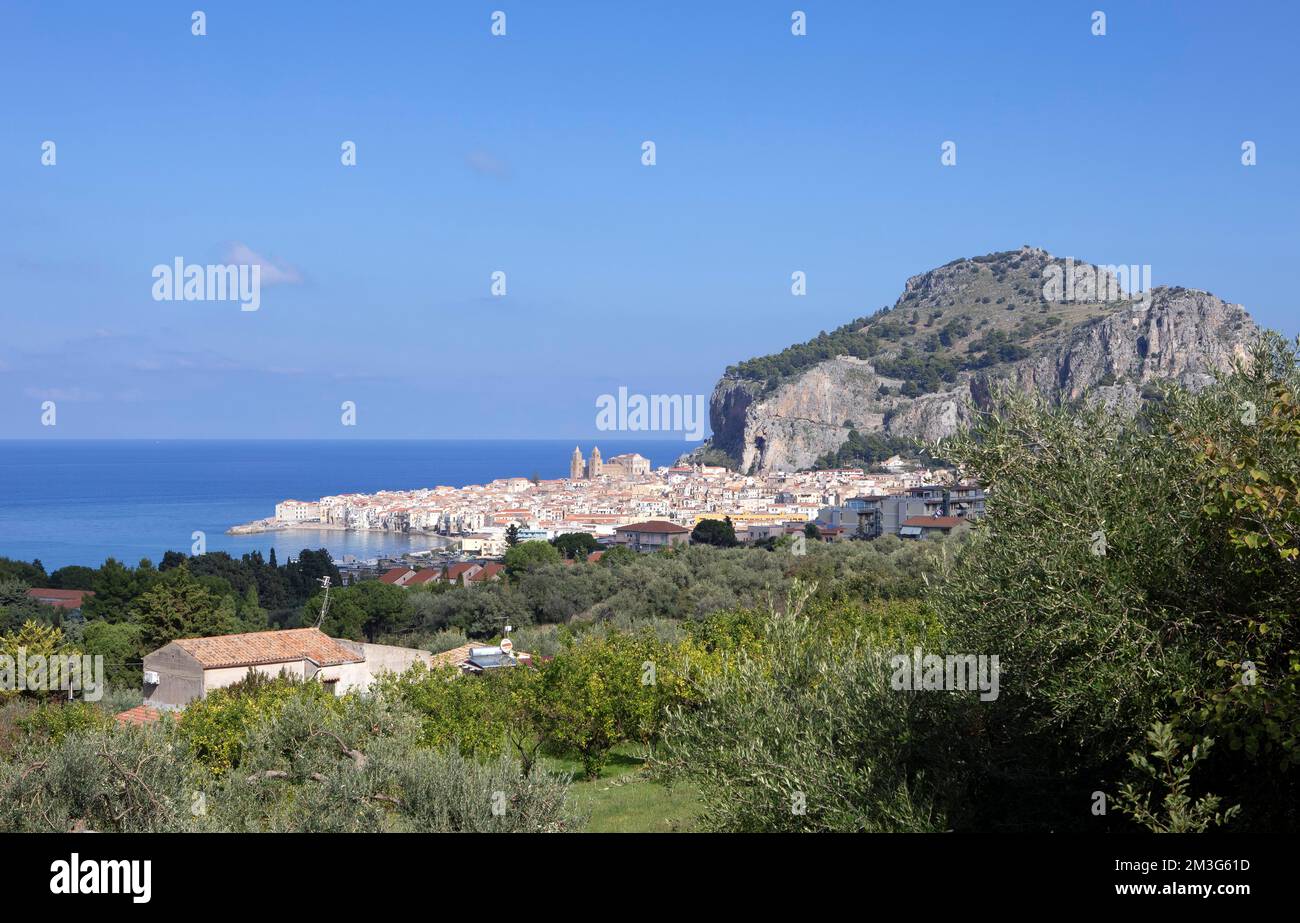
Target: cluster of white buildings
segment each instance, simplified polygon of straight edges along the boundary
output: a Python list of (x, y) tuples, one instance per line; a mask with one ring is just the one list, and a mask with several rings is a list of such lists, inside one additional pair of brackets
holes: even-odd
[(549, 539), (564, 533), (584, 532), (613, 540), (616, 527), (649, 520), (669, 522), (691, 529), (702, 519), (730, 517), (741, 540), (762, 538), (786, 524), (825, 520), (826, 509), (843, 507), (853, 498), (896, 496), (948, 478), (949, 473), (941, 470), (905, 470), (901, 464), (890, 465), (885, 473), (868, 473), (861, 468), (777, 473), (761, 476), (740, 474), (721, 467), (698, 465), (650, 468), (648, 460), (636, 455), (619, 465), (617, 474), (605, 474), (611, 463), (584, 463), (575, 452), (569, 479), (506, 478), (460, 488), (442, 486), (412, 490), (330, 496), (310, 502), (287, 500), (276, 506), (275, 521), (284, 524), (314, 523), (350, 529), (436, 534), (457, 538), (462, 552), (489, 557), (505, 553), (507, 529), (514, 527), (520, 540)]

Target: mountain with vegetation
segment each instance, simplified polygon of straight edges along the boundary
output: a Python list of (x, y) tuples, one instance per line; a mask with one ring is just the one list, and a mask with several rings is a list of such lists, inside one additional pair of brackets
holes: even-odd
[(974, 411), (988, 406), (1000, 382), (1040, 396), (1053, 405), (1095, 401), (1131, 409), (1157, 394), (1160, 380), (1173, 380), (1195, 390), (1228, 369), (1234, 356), (1242, 356), (1258, 330), (1243, 308), (1203, 291), (1163, 286), (1134, 294), (1138, 272), (1055, 257), (1042, 249), (1027, 247), (959, 260), (909, 279), (896, 304), (775, 354), (751, 359), (729, 367), (713, 391), (710, 408), (712, 439), (693, 454), (696, 460), (723, 461), (746, 471), (761, 472), (873, 461), (945, 438), (970, 423)]

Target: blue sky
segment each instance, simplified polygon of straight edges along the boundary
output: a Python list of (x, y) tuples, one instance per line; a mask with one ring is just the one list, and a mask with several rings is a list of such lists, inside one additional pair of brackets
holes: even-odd
[[(738, 2), (253, 3), (148, 1), (128, 4), (6, 3), (1, 10), (0, 273), (6, 292), (0, 351), (0, 437), (591, 437), (600, 393), (706, 394), (727, 364), (784, 347), (895, 301), (907, 277), (953, 259), (1030, 244), (1100, 263), (1151, 264), (1154, 282), (1202, 288), (1245, 306), (1260, 323), (1295, 335), (1300, 171), (1294, 43), (1300, 19), (1296, 3), (1105, 2), (916, 3)], [(192, 263), (221, 263), (239, 246), (260, 255), (283, 278), (263, 286), (261, 310), (243, 313), (232, 303), (153, 301), (151, 267), (180, 256)], [(43, 399), (57, 400), (58, 427), (39, 425)], [(808, 296), (790, 296), (791, 271), (808, 273)], [(807, 11), (808, 35), (790, 35), (790, 11)], [(942, 141), (958, 142), (957, 167), (939, 165)], [(507, 272), (508, 296), (490, 297), (492, 271)], [(357, 427), (340, 426), (342, 401), (357, 402)], [(507, 36), (489, 34), (492, 10), (507, 12)], [(1257, 142), (1258, 166), (1240, 165), (1242, 141)], [(340, 165), (342, 141), (356, 141), (358, 166)], [(207, 36), (190, 35), (193, 9), (207, 12)], [(40, 165), (42, 141), (57, 142), (57, 166)], [(1107, 35), (1092, 36), (1090, 13), (1107, 12)], [(657, 165), (641, 166), (642, 141), (656, 142)]]

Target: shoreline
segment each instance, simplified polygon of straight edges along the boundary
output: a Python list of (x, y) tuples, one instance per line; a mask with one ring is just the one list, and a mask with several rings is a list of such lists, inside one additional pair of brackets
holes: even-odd
[(333, 523), (309, 522), (284, 522), (269, 517), (264, 519), (233, 526), (224, 531), (228, 535), (252, 535), (282, 532), (307, 531), (325, 531), (347, 533), (362, 533), (413, 537), (438, 540), (450, 544), (452, 538), (440, 533), (417, 530), (401, 532), (380, 528), (359, 528)]

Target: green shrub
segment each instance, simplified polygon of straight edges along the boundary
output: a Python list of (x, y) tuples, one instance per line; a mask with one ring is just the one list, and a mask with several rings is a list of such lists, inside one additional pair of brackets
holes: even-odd
[(251, 669), (246, 678), (235, 684), (212, 691), (206, 697), (190, 702), (181, 713), (178, 722), (178, 735), (198, 764), (217, 777), (240, 767), (247, 738), (259, 723), (275, 717), (290, 700), (301, 698), (334, 701), (334, 696), (319, 683), (312, 681), (305, 682), (284, 676), (272, 678)]
[(894, 648), (882, 639), (907, 630), (905, 621), (878, 625), (878, 640), (852, 629), (862, 612), (828, 609), (815, 616), (803, 614), (797, 600), (787, 611), (731, 619), (711, 636), (727, 650), (726, 639), (758, 634), (756, 642), (733, 648), (724, 669), (703, 678), (696, 707), (675, 707), (665, 730), (661, 768), (669, 775), (684, 774), (700, 787), (705, 807), (700, 823), (708, 830), (751, 832), (804, 831), (919, 831), (943, 829), (944, 819), (926, 772), (942, 777), (942, 760), (927, 760), (927, 743), (915, 728), (935, 726), (936, 699), (891, 690), (888, 658)]
[(192, 819), (190, 808), (195, 788), (188, 779), (188, 761), (179, 759), (167, 727), (118, 727), (110, 725), (67, 734), (52, 742), (33, 740), (0, 765), (0, 829), (9, 832), (65, 832), (80, 829), (102, 832), (163, 832), (189, 829)]
[[(1300, 394), (1300, 367), (1294, 351), (1273, 336), (1256, 346), (1249, 364), (1194, 395), (1173, 387), (1162, 404), (1147, 405), (1135, 419), (1099, 408), (1046, 408), (1009, 392), (973, 434), (955, 440), (947, 451), (990, 489), (994, 501), (933, 598), (959, 649), (1001, 655), (1001, 696), (982, 711), (986, 732), (979, 737), (982, 798), (968, 798), (964, 822), (979, 828), (1003, 826), (1096, 829), (1083, 796), (1064, 800), (1062, 791), (1089, 792), (1133, 777), (1127, 754), (1142, 747), (1147, 729), (1167, 716), (1177, 723), (1184, 747), (1209, 737), (1222, 741), (1199, 772), (1207, 788), (1244, 807), (1234, 824), (1259, 829), (1292, 829), (1298, 824), (1296, 776), (1291, 772), (1300, 723), (1295, 693), (1299, 644), (1294, 614), (1300, 602), (1300, 575), (1287, 555), (1300, 514), (1292, 483), (1300, 466), (1300, 411), (1286, 395)], [(1258, 411), (1248, 424), (1247, 405)]]

